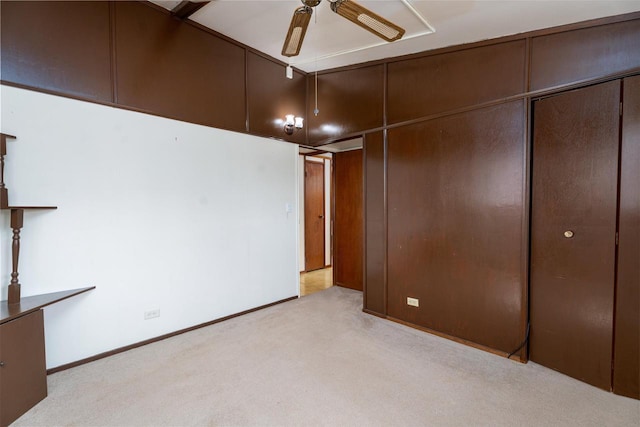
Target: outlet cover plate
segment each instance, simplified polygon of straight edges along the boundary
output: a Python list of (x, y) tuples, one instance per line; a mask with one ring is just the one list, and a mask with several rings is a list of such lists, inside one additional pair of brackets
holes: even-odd
[(144, 312), (144, 320), (147, 320), (160, 317), (160, 309), (152, 309), (154, 310), (149, 310)]

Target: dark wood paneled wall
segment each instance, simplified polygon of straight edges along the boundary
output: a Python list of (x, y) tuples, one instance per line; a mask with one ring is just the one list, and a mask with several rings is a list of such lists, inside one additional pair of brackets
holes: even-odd
[(640, 75), (623, 80), (623, 120), (620, 171), (619, 237), (615, 326), (614, 369), (613, 388), (615, 393), (640, 399), (640, 244), (640, 191), (638, 187), (640, 180)]
[[(522, 223), (524, 210), (522, 193), (524, 148), (522, 129), (524, 125), (524, 101), (513, 102), (388, 130), (388, 315), (424, 327), (508, 353), (516, 348), (521, 340), (520, 329), (520, 314), (523, 309), (521, 274)], [(407, 297), (419, 298), (419, 307), (407, 306)]]
[(320, 114), (314, 118), (315, 78), (313, 74), (308, 75), (308, 101), (309, 143), (316, 146), (347, 137), (402, 125), (468, 109), (479, 108), (487, 104), (527, 98), (531, 95), (564, 89), (612, 78), (640, 73), (640, 51), (637, 46), (640, 35), (640, 12), (537, 31), (459, 46), (451, 47), (332, 70), (318, 72), (318, 98)]
[(142, 3), (115, 2), (116, 95), (118, 103), (171, 118), (219, 128), (240, 131), (246, 131), (245, 49), (175, 19), (171, 19), (161, 11), (153, 9)]
[[(248, 113), (249, 133), (267, 136), (278, 135), (282, 133), (282, 124), (273, 120), (273, 118), (284, 118), (288, 113), (305, 118), (306, 86), (305, 75), (294, 70), (294, 79), (283, 78), (283, 70), (282, 66), (255, 53), (249, 52), (247, 57), (248, 97)], [(306, 125), (304, 130), (294, 132), (287, 140), (303, 144), (306, 140)]]
[(364, 138), (364, 187), (365, 207), (364, 211), (365, 221), (365, 257), (366, 261), (364, 267), (364, 310), (382, 317), (386, 315), (386, 226), (386, 187), (385, 142), (384, 133), (380, 132), (366, 134)]
[[(640, 13), (588, 23), (382, 61), (386, 79), (371, 89), (385, 94), (383, 130), (365, 139), (365, 282), (364, 311), (384, 316), (502, 354), (515, 350), (527, 335), (528, 295), (530, 121), (529, 116), (531, 97), (640, 73), (640, 52), (637, 48)], [(633, 289), (627, 289), (634, 306), (624, 310), (629, 320), (638, 319), (638, 306)], [(637, 263), (620, 257), (626, 272), (637, 271)], [(334, 80), (343, 72), (356, 73), (354, 68), (330, 71)], [(419, 298), (420, 308), (407, 305), (406, 297)], [(514, 356), (527, 361), (527, 345)], [(617, 353), (635, 355), (633, 347), (628, 345)], [(342, 99), (342, 92), (324, 94), (328, 98)], [(637, 258), (632, 248), (626, 251)]]
[(105, 103), (113, 101), (110, 34), (110, 4), (106, 2), (35, 2), (1, 1), (0, 6), (1, 77), (3, 82), (10, 82)]
[(334, 284), (341, 286), (363, 291), (363, 154), (363, 150), (354, 150), (334, 154), (334, 195), (335, 199), (333, 220), (334, 224), (334, 240), (333, 262)]
[(304, 143), (306, 131), (299, 131), (288, 137), (277, 120), (283, 120), (286, 113), (304, 116), (306, 105), (306, 83), (304, 74), (296, 71), (293, 80), (286, 79), (284, 64), (189, 22), (172, 18), (169, 12), (143, 2), (116, 1), (112, 2), (24, 2), (2, 1), (1, 6), (1, 71), (2, 83), (115, 106), (208, 126)]
[(388, 123), (392, 124), (479, 104), (521, 94), (525, 91), (526, 42), (523, 40), (509, 42), (412, 59), (390, 63), (388, 67)]
[(535, 37), (531, 40), (531, 90), (542, 90), (625, 72), (640, 67), (640, 19), (630, 21)]
[(308, 135), (310, 145), (315, 145), (325, 140), (335, 138), (343, 138), (349, 135), (358, 135), (369, 129), (379, 128), (383, 127), (383, 113), (384, 97), (382, 89), (384, 80), (384, 69), (383, 65), (378, 65), (351, 70), (318, 74), (317, 95), (319, 113), (316, 117), (314, 113), (316, 96), (315, 91), (315, 74), (308, 74), (308, 104), (307, 109)]

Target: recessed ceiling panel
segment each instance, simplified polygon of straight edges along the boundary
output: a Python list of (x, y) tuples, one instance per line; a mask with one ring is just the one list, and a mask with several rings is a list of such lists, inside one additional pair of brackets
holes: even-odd
[[(330, 0), (323, 0), (315, 9), (300, 54), (290, 58), (281, 55), (282, 47), (294, 10), (303, 4), (298, 0), (213, 0), (192, 15), (190, 19), (253, 48), (308, 72), (337, 67), (467, 43), (619, 14), (640, 11), (640, 0), (489, 0), (461, 1), (385, 0), (362, 0), (358, 3), (405, 29), (407, 34), (400, 40), (388, 43), (331, 11)], [(168, 9), (175, 7), (180, 1), (153, 1)], [(411, 7), (436, 30), (430, 34), (429, 27), (412, 12)]]
[[(261, 1), (215, 0), (194, 14), (191, 19), (276, 58), (308, 71), (316, 68), (316, 64), (321, 68), (321, 64), (331, 58), (348, 56), (350, 52), (364, 50), (389, 43), (331, 11), (329, 0), (323, 0), (315, 9), (299, 56), (288, 58), (281, 55), (282, 45), (286, 35), (293, 12), (302, 4), (299, 0)], [(360, 4), (406, 30), (404, 39), (429, 34), (432, 30), (428, 27), (401, 0), (385, 1), (369, 1), (363, 0)]]

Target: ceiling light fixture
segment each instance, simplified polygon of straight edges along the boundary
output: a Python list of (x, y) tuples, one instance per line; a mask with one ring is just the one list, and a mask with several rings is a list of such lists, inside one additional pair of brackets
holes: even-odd
[(295, 117), (292, 113), (285, 116), (284, 128), (283, 126), (284, 132), (288, 135), (292, 135), (295, 129), (303, 129), (303, 117)]

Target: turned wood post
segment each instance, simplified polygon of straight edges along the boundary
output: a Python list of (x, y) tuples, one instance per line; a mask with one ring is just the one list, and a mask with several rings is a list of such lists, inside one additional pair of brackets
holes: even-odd
[(4, 182), (4, 157), (6, 154), (6, 141), (7, 135), (3, 134), (0, 134), (0, 209), (8, 207), (8, 194), (7, 189)]
[(20, 246), (20, 231), (23, 226), (24, 209), (17, 208), (15, 209), (11, 209), (11, 227), (13, 231), (12, 250), (12, 267), (11, 280), (8, 289), (8, 304), (20, 303), (20, 284), (18, 280), (18, 266)]

